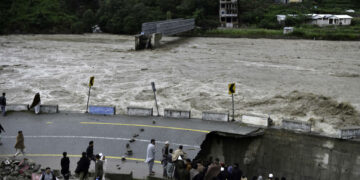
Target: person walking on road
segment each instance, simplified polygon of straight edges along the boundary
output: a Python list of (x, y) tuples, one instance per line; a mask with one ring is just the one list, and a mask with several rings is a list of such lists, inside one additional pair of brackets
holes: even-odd
[(6, 104), (6, 99), (5, 94), (4, 92), (0, 98), (0, 107), (2, 112), (2, 116), (5, 116), (6, 114), (6, 108), (5, 110)]
[(35, 112), (35, 114), (39, 114), (40, 110), (41, 101), (40, 96), (39, 92), (38, 94), (37, 92), (35, 95), (32, 103), (28, 109), (29, 110), (33, 108), (34, 108)]
[(165, 177), (166, 179), (167, 175), (166, 167), (167, 165), (167, 159), (169, 152), (169, 142), (167, 141), (166, 140), (165, 145), (162, 149), (162, 160), (161, 162), (163, 166), (163, 177)]
[(95, 142), (91, 141), (90, 140), (89, 145), (86, 150), (87, 158), (88, 156), (89, 160), (94, 160), (95, 161), (94, 155), (93, 151), (94, 153), (94, 143)]
[(2, 138), (1, 135), (2, 132), (6, 132), (1, 124), (0, 125), (0, 145), (2, 145), (1, 138)]
[(88, 173), (90, 165), (90, 161), (88, 157), (87, 156), (86, 152), (84, 152), (83, 151), (82, 156), (80, 159), (77, 163), (77, 167), (75, 171), (76, 174), (79, 174), (79, 180), (86, 180), (88, 177)]
[(98, 154), (94, 157), (96, 158), (95, 169), (95, 175), (94, 180), (102, 180), (103, 174), (103, 162), (104, 161), (100, 160), (100, 155)]
[(25, 156), (25, 152), (24, 151), (25, 147), (24, 142), (24, 137), (22, 131), (18, 131), (18, 134), (16, 138), (16, 143), (14, 147), (15, 147), (16, 151), (15, 155), (13, 156), (15, 157), (20, 154), (20, 151), (23, 155), (24, 156)]
[(68, 180), (70, 176), (69, 165), (70, 167), (70, 160), (67, 156), (67, 152), (63, 152), (63, 158), (61, 160), (61, 173), (63, 176), (64, 180)]
[(145, 162), (148, 164), (149, 168), (149, 175), (151, 176), (155, 174), (156, 173), (152, 170), (153, 168), (154, 163), (155, 159), (155, 139), (151, 139), (151, 141), (147, 148), (147, 153)]
[(50, 167), (46, 167), (46, 168), (45, 172), (43, 172), (39, 179), (40, 180), (58, 180), (54, 174), (51, 170), (51, 169)]

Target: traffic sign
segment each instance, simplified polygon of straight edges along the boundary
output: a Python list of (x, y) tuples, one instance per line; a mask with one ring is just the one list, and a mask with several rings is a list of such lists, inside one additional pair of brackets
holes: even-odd
[(229, 93), (230, 94), (234, 94), (235, 92), (235, 83), (232, 83), (228, 85)]
[(91, 78), (90, 76), (89, 87), (92, 87), (94, 84), (94, 76), (92, 76)]
[(152, 88), (154, 92), (156, 91), (155, 84), (154, 82), (151, 82)]

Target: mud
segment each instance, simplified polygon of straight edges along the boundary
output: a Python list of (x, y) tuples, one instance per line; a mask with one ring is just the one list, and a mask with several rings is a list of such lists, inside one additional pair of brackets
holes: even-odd
[[(193, 118), (201, 118), (201, 111), (231, 111), (231, 98), (227, 89), (228, 83), (236, 82), (235, 106), (237, 120), (242, 113), (270, 114), (278, 125), (283, 117), (314, 121), (316, 130), (331, 134), (336, 133), (336, 129), (343, 126), (357, 124), (356, 117), (360, 108), (360, 42), (292, 40), (209, 38), (189, 38), (167, 37), (162, 40), (162, 48), (158, 49), (138, 52), (134, 51), (134, 37), (100, 34), (87, 34), (85, 35), (22, 35), (0, 36), (0, 91), (6, 91), (9, 103), (30, 103), (35, 93), (40, 92), (44, 104), (60, 104), (60, 110), (75, 111), (85, 111), (87, 98), (89, 76), (95, 76), (95, 82), (89, 104), (100, 105), (116, 105), (118, 113), (125, 113), (127, 106), (155, 107), (150, 82), (155, 81), (157, 89), (157, 97), (161, 115), (164, 108), (183, 109), (191, 109)], [(319, 97), (329, 98), (331, 103), (325, 100)], [(341, 107), (336, 107), (344, 101)]]

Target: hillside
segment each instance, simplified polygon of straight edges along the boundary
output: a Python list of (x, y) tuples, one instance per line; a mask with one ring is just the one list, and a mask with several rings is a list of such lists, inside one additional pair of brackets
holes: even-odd
[[(90, 32), (93, 25), (98, 24), (104, 32), (119, 34), (134, 34), (140, 32), (141, 23), (149, 21), (163, 20), (170, 18), (196, 18), (196, 24), (203, 29), (209, 29), (218, 27), (218, 12), (219, 0), (1, 0), (0, 7), (0, 34), (29, 33), (83, 33)], [(275, 14), (328, 13), (335, 13), (340, 14), (344, 13), (345, 9), (354, 9), (358, 12), (352, 15), (359, 17), (360, 7), (360, 0), (304, 0), (304, 3), (287, 5), (281, 4), (277, 4), (272, 0), (256, 0), (252, 1), (244, 0), (239, 0), (239, 19), (242, 26), (249, 27), (247, 26), (275, 29), (280, 28), (275, 19)]]

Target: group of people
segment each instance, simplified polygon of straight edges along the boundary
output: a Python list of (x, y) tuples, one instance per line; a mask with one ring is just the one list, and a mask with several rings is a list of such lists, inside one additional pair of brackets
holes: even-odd
[[(232, 165), (225, 165), (224, 163), (220, 163), (219, 159), (217, 157), (212, 163), (208, 162), (206, 163), (202, 161), (196, 160), (191, 161), (190, 159), (186, 158), (186, 154), (183, 150), (183, 146), (181, 145), (174, 151), (170, 148), (168, 140), (166, 141), (164, 146), (162, 149), (162, 158), (161, 163), (163, 167), (163, 176), (164, 178), (180, 180), (249, 180), (243, 173), (240, 169), (239, 164), (236, 163)], [(149, 144), (147, 148), (147, 154), (145, 163), (148, 163), (150, 176), (154, 175), (153, 167), (155, 158), (155, 139), (152, 139)], [(280, 180), (280, 178), (276, 177), (275, 178), (273, 174), (269, 174), (267, 178), (261, 176), (255, 176), (250, 180)], [(286, 180), (286, 178), (282, 176), (281, 180)]]
[[(103, 174), (104, 174), (103, 167), (103, 162), (105, 159), (105, 157), (101, 157), (99, 154), (93, 155), (94, 149), (94, 142), (90, 141), (88, 146), (86, 150), (86, 152), (82, 152), (82, 156), (78, 162), (77, 161), (77, 166), (75, 172), (75, 173), (79, 175), (79, 179), (82, 180), (87, 180), (88, 178), (89, 170), (91, 162), (92, 161), (96, 162), (95, 163), (95, 171), (94, 180), (102, 180)], [(67, 156), (67, 152), (63, 152), (63, 156), (60, 163), (61, 167), (61, 173), (64, 179), (64, 180), (68, 180), (69, 179), (71, 174), (69, 169), (70, 167), (70, 160)], [(19, 155), (21, 152), (25, 157), (25, 148), (23, 132), (18, 130), (18, 134), (16, 138), (16, 142), (15, 146), (16, 152), (14, 156), (15, 157)], [(51, 170), (48, 166), (45, 172), (43, 172), (40, 178), (40, 180), (54, 180), (56, 179)]]
[[(78, 162), (77, 161), (77, 166), (75, 172), (75, 173), (79, 175), (79, 179), (82, 180), (87, 180), (89, 175), (89, 170), (91, 162), (92, 161), (96, 162), (95, 163), (95, 169), (94, 180), (102, 180), (104, 172), (103, 169), (103, 162), (105, 159), (105, 157), (101, 157), (100, 154), (93, 155), (94, 149), (94, 142), (90, 140), (88, 147), (87, 146), (86, 152), (82, 152), (82, 156)], [(61, 160), (61, 173), (63, 176), (65, 180), (68, 180), (70, 176), (69, 165), (70, 167), (70, 160), (67, 156), (66, 152), (63, 153), (63, 157)]]
[[(39, 114), (40, 112), (40, 108), (41, 102), (40, 93), (36, 93), (32, 102), (30, 106), (28, 104), (28, 110), (33, 109), (34, 109), (35, 113), (35, 114)], [(6, 104), (7, 106), (6, 99), (6, 93), (4, 92), (3, 92), (1, 97), (0, 95), (0, 108), (2, 112), (2, 116), (5, 116), (6, 114)]]

